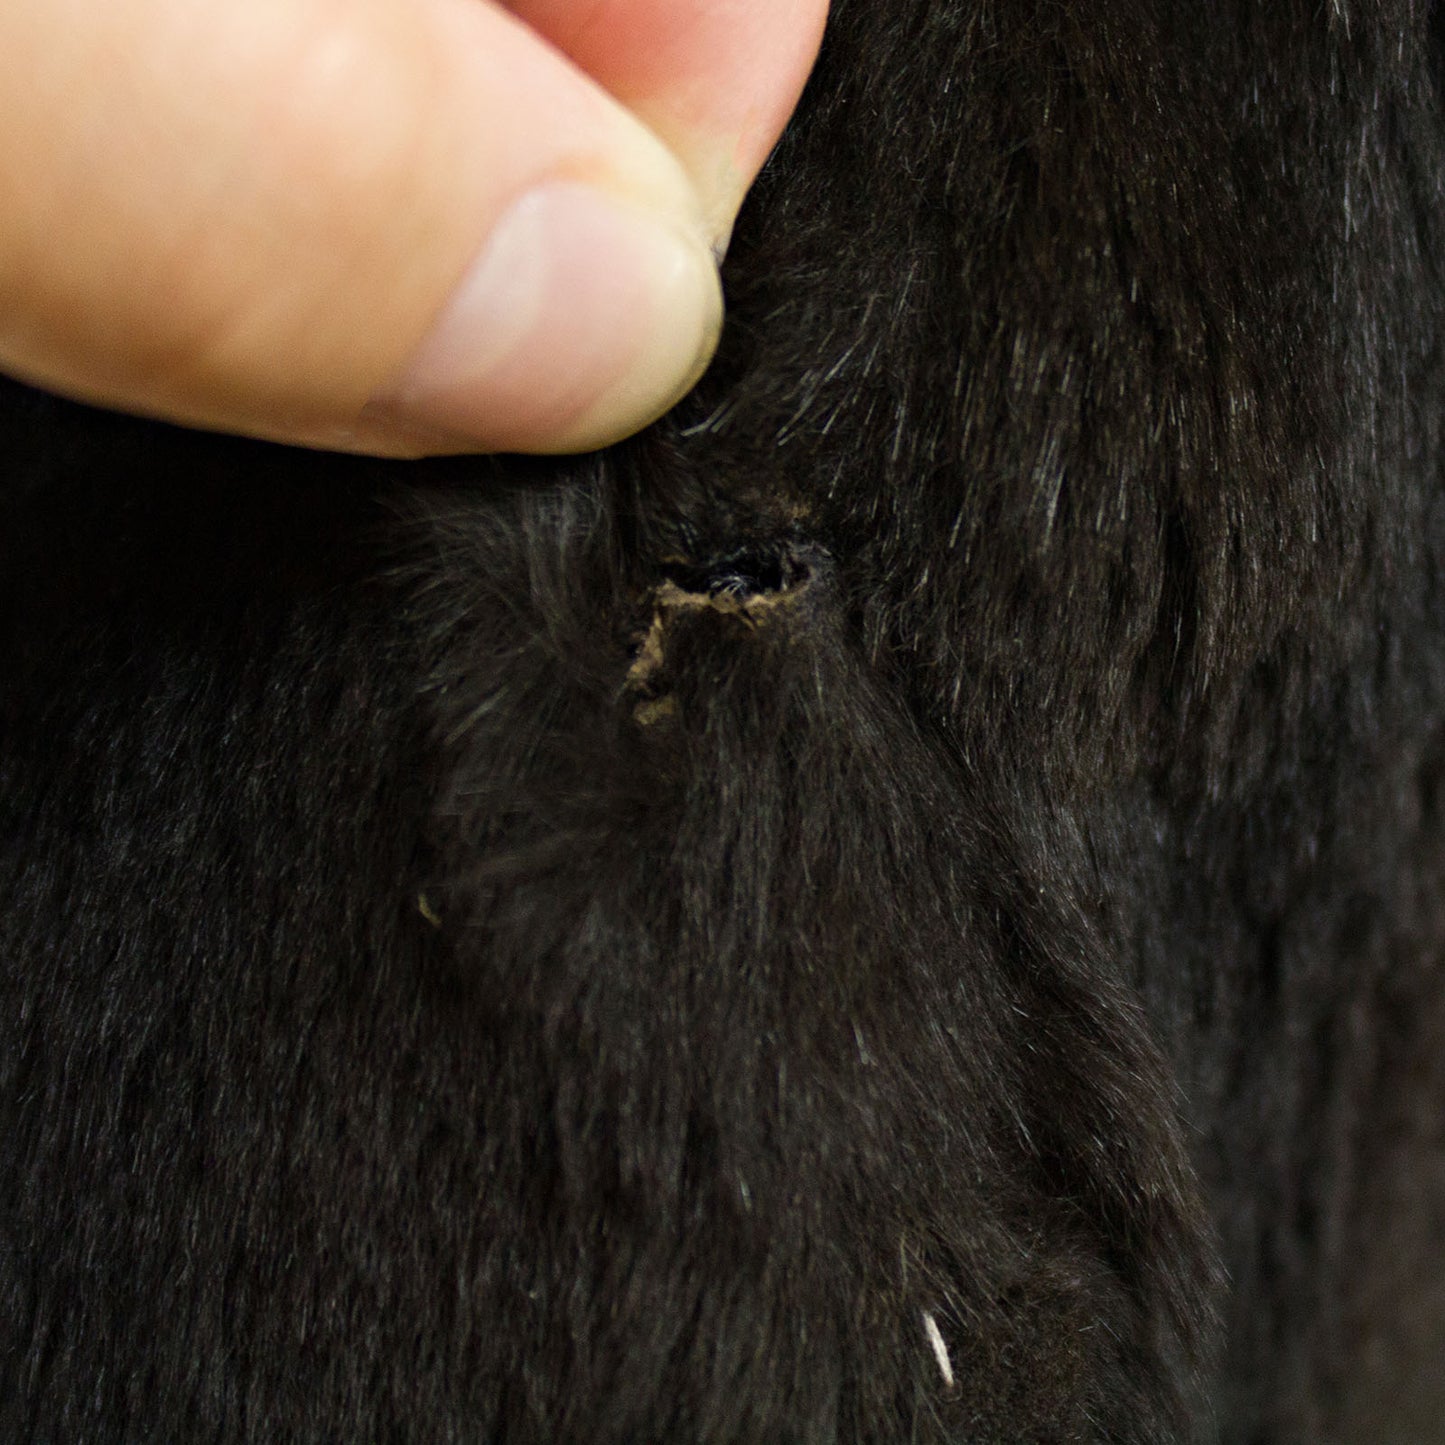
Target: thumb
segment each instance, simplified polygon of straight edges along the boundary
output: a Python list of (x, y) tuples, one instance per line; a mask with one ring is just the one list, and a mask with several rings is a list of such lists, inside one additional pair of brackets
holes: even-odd
[(88, 400), (193, 424), (312, 445), (399, 455), (468, 450), (579, 450), (617, 439), (657, 416), (695, 380), (715, 345), (721, 298), (700, 203), (676, 159), (650, 131), (514, 16), (484, 0), (118, 0), (12, 0), (0, 9), (0, 369)]

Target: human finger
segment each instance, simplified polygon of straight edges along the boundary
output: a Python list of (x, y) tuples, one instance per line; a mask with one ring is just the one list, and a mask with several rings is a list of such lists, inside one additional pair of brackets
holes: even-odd
[(478, 449), (570, 450), (601, 444), (645, 424), (691, 383), (713, 347), (721, 311), (708, 227), (684, 169), (650, 130), (514, 15), (483, 0), (121, 0), (12, 0), (0, 9), (0, 368), (85, 399), (199, 425), (316, 445), (399, 454)]

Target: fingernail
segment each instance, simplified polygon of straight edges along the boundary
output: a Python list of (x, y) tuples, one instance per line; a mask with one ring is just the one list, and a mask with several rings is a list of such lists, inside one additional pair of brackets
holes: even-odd
[(690, 389), (712, 358), (721, 322), (721, 292), (715, 264), (702, 237), (585, 184), (558, 181), (527, 193), (504, 214), (432, 329), (397, 380), (374, 399), (363, 415), (368, 422), (390, 419), (412, 429), (475, 438), (479, 450), (577, 451), (609, 443), (644, 427)]

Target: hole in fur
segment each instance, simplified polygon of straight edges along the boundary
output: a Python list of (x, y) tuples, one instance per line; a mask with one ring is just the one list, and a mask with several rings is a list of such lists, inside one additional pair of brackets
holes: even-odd
[(747, 547), (703, 562), (671, 561), (661, 566), (662, 575), (684, 593), (710, 597), (727, 597), (741, 601), (789, 590), (807, 581), (809, 574), (808, 564), (786, 545)]
[(772, 610), (790, 604), (812, 579), (813, 570), (808, 557), (784, 541), (769, 545), (744, 547), (699, 563), (673, 558), (659, 567), (663, 579), (650, 593), (653, 610), (650, 625), (629, 650), (630, 663), (625, 682), (626, 690), (643, 695), (633, 711), (637, 722), (647, 725), (672, 717), (676, 711), (675, 701), (653, 690), (664, 661), (669, 623), (676, 614), (705, 608), (739, 618), (751, 627), (761, 625)]

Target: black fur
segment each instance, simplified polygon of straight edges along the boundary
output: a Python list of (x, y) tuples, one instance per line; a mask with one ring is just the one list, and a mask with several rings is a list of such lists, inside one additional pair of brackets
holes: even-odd
[(639, 439), (592, 459), (388, 464), (290, 453), (99, 415), (10, 386), (0, 414), (0, 1437), (34, 1441), (441, 1440), (528, 1442), (1425, 1442), (1445, 1434), (1445, 600), (1440, 591), (1445, 23), (1421, 0), (838, 0), (818, 73), (736, 233), (723, 355), (693, 397)]

